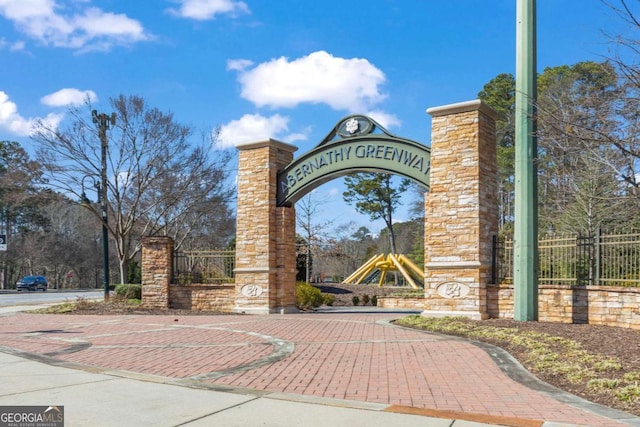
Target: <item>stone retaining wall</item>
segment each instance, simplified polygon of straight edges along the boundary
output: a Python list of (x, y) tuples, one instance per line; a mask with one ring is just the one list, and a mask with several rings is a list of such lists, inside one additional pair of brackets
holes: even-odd
[[(544, 322), (573, 323), (584, 323), (640, 329), (640, 288), (591, 286), (575, 287), (563, 285), (539, 285), (539, 321)], [(488, 285), (487, 290), (487, 312), (491, 318), (513, 318), (513, 285)], [(424, 298), (410, 298), (378, 297), (378, 306), (388, 308), (423, 309), (426, 301)]]
[(426, 299), (423, 297), (378, 297), (377, 307), (396, 309), (407, 309), (424, 310), (425, 306)]
[(231, 312), (235, 304), (235, 284), (222, 285), (206, 284), (190, 284), (186, 285), (169, 285), (169, 298), (170, 308), (200, 311), (210, 311)]
[(179, 285), (171, 284), (172, 277), (173, 255), (174, 242), (171, 238), (163, 236), (143, 237), (142, 242), (142, 306), (149, 308), (164, 309), (181, 309), (199, 311), (214, 311), (231, 312), (235, 304), (235, 284), (218, 285), (210, 284), (199, 284)]
[[(539, 285), (539, 321), (571, 323), (587, 323), (640, 329), (640, 288), (601, 286), (586, 286), (574, 287), (563, 285)], [(487, 288), (488, 298), (488, 312), (492, 318), (513, 318), (513, 285), (492, 285)]]

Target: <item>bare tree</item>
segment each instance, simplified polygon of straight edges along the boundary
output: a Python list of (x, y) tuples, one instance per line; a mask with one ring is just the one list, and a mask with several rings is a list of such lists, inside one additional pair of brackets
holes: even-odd
[[(227, 164), (230, 159), (229, 152), (214, 151), (212, 140), (192, 142), (192, 129), (177, 122), (171, 113), (165, 113), (156, 108), (149, 107), (142, 97), (121, 95), (109, 101), (117, 119), (108, 136), (107, 171), (108, 230), (114, 241), (119, 263), (120, 281), (125, 282), (128, 263), (140, 252), (140, 237), (147, 235), (171, 235), (181, 243), (193, 230), (193, 225), (201, 221), (207, 211), (219, 208), (226, 212), (228, 202), (233, 192), (229, 185)], [(38, 146), (37, 157), (44, 171), (50, 187), (80, 200), (87, 187), (91, 187), (101, 174), (101, 147), (98, 129), (91, 119), (92, 106), (88, 103), (83, 107), (71, 107), (69, 111), (71, 118), (69, 126), (53, 130), (44, 121), (36, 124), (32, 138)], [(95, 204), (86, 203), (84, 207), (101, 219), (101, 212)]]
[(305, 241), (305, 281), (309, 283), (312, 276), (313, 265), (312, 260), (316, 249), (326, 235), (326, 231), (333, 221), (328, 220), (318, 224), (315, 221), (319, 209), (325, 201), (317, 199), (313, 191), (301, 199), (296, 204), (296, 224), (300, 234)]
[[(17, 142), (7, 141), (0, 141), (0, 232), (6, 235), (9, 250), (0, 252), (0, 288), (16, 280), (17, 275), (22, 274), (21, 267), (25, 267), (27, 272), (32, 268), (37, 268), (37, 256), (34, 252), (21, 250), (23, 240), (28, 236), (32, 239), (40, 237), (42, 231), (46, 230), (48, 223), (45, 213), (45, 206), (50, 198), (49, 192), (43, 191), (38, 187), (42, 182), (42, 172), (38, 163), (31, 160), (26, 152)], [(33, 245), (34, 251), (38, 251), (39, 245)]]
[[(540, 230), (591, 233), (594, 227), (609, 224), (620, 218), (616, 213), (624, 211), (618, 203), (629, 194), (629, 189), (637, 186), (635, 180), (640, 151), (635, 147), (638, 139), (632, 125), (635, 121), (624, 118), (638, 113), (636, 108), (620, 108), (624, 105), (630, 106), (629, 88), (611, 62), (586, 62), (547, 68), (538, 77), (538, 141), (539, 145), (538, 174), (540, 201)], [(514, 82), (509, 75), (500, 75), (485, 86), (481, 96), (501, 113), (502, 121), (498, 147), (501, 182), (501, 230), (508, 232), (513, 213), (508, 202), (512, 197), (513, 169), (513, 152), (509, 136), (511, 123)]]
[(359, 226), (353, 221), (337, 226), (332, 237), (327, 238), (323, 245), (319, 248), (317, 256), (318, 269), (324, 273), (328, 273), (330, 277), (334, 277), (343, 279), (350, 275), (368, 259), (378, 253), (379, 249), (369, 229), (363, 226)]
[(619, 118), (616, 111), (618, 103), (625, 91), (620, 87), (616, 70), (608, 63), (582, 62), (574, 65), (547, 68), (539, 78), (540, 93), (538, 107), (539, 114), (540, 168), (539, 178), (541, 199), (545, 201), (541, 208), (541, 229), (545, 230), (552, 226), (565, 231), (592, 234), (597, 227), (613, 222), (620, 207), (611, 201), (622, 198), (625, 163), (619, 152), (609, 141), (615, 136)]

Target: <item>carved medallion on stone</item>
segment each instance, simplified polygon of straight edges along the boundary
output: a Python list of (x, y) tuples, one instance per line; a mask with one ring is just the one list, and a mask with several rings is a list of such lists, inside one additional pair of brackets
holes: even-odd
[(436, 290), (437, 294), (444, 298), (451, 299), (464, 297), (469, 293), (470, 289), (468, 285), (458, 282), (451, 281), (449, 282), (445, 282), (437, 286)]
[(246, 297), (257, 297), (261, 296), (263, 292), (263, 288), (259, 285), (255, 285), (247, 284), (242, 287), (241, 290), (242, 295)]

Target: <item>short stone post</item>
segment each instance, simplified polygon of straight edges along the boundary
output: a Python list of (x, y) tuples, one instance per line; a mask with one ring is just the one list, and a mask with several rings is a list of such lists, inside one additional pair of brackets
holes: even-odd
[(477, 319), (488, 319), (486, 286), (491, 278), (492, 252), (492, 237), (497, 234), (498, 224), (496, 145), (495, 132), (496, 112), (479, 100), (432, 108), (426, 110), (432, 117), (432, 130), (430, 191), (425, 194), (425, 309), (423, 316), (442, 316), (461, 315)]
[(150, 308), (168, 309), (170, 305), (169, 300), (169, 286), (172, 279), (173, 267), (173, 255), (174, 241), (170, 237), (162, 236), (142, 237), (141, 269), (142, 275), (142, 306)]
[(235, 312), (261, 314), (290, 312), (297, 311), (295, 303), (295, 209), (291, 207), (277, 207), (276, 201), (277, 183), (277, 172), (292, 161), (294, 152), (297, 147), (271, 139), (270, 140), (238, 146), (239, 154), (235, 276), (236, 282), (236, 297)]

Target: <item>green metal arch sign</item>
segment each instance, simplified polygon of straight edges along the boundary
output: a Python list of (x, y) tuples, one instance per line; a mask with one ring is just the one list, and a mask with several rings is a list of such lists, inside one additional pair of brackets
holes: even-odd
[(424, 145), (414, 141), (397, 137), (391, 134), (370, 118), (358, 114), (342, 119), (318, 146), (300, 157), (277, 173), (277, 206), (290, 206), (306, 194), (322, 184), (338, 177), (359, 172), (378, 172), (398, 174), (414, 181), (428, 189), (430, 170), (430, 149)]

